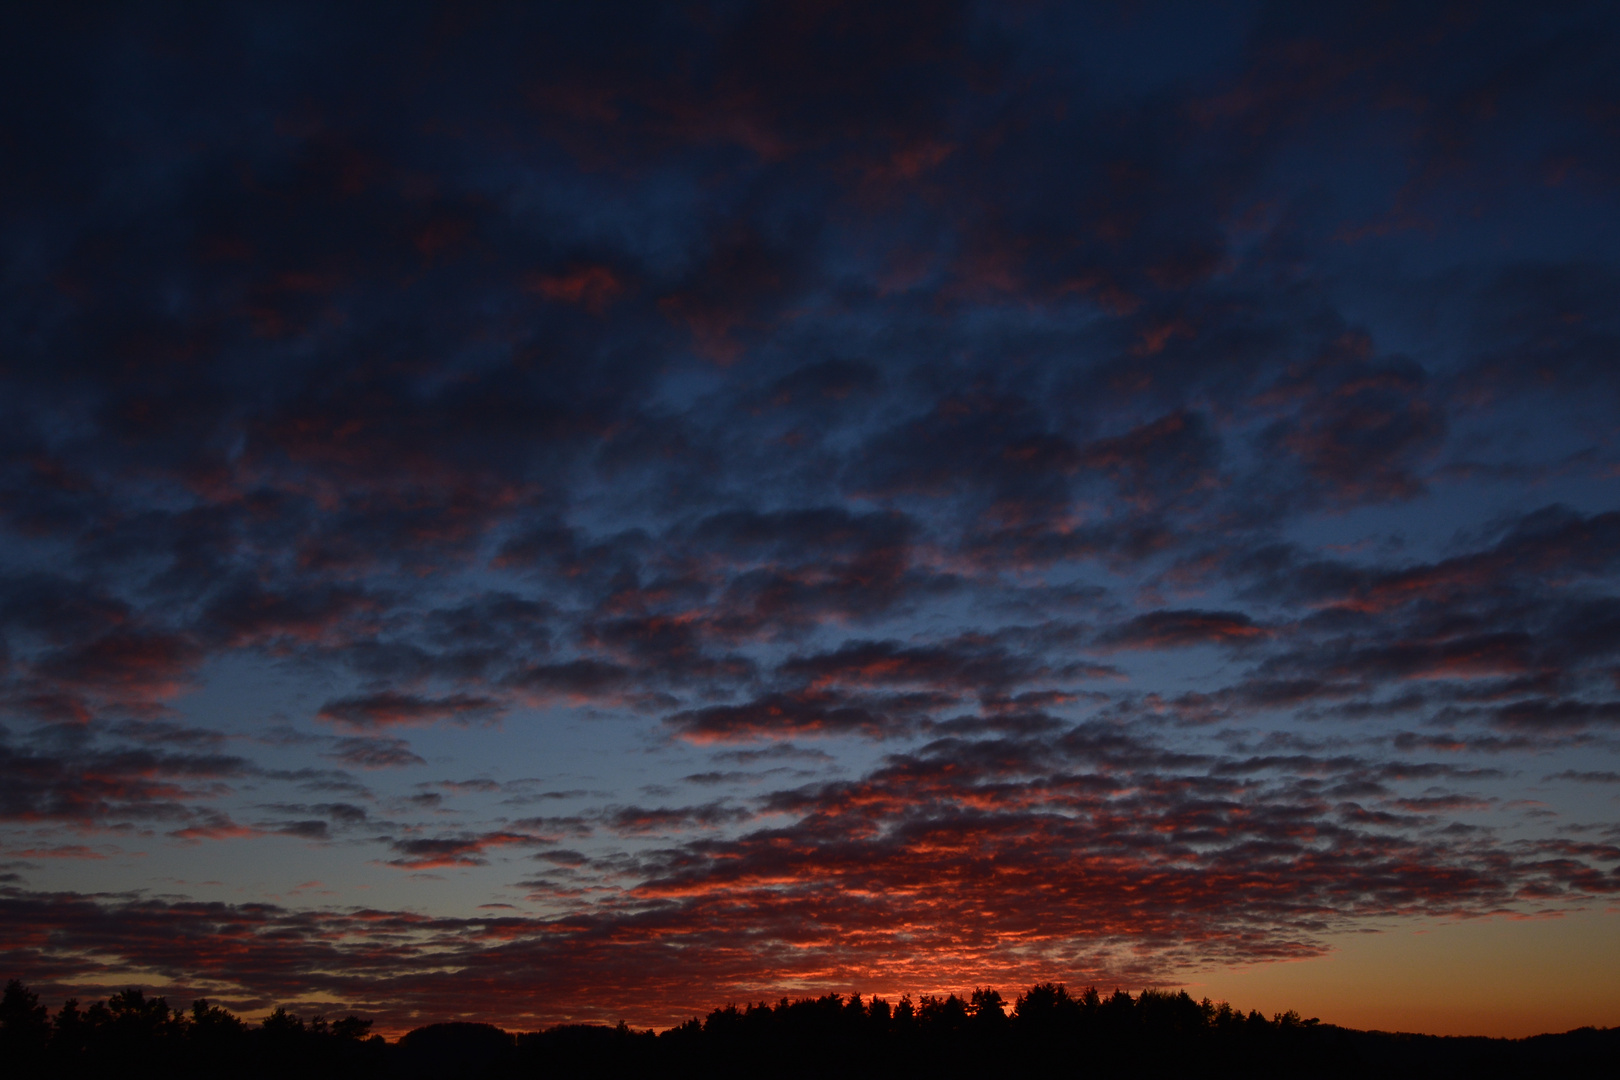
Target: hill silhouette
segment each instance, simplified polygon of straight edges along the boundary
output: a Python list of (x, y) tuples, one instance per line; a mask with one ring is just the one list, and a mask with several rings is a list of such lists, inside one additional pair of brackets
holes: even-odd
[(12, 979), (0, 1000), (0, 1059), (8, 1076), (153, 1078), (270, 1077), (424, 1080), (428, 1078), (590, 1080), (624, 1077), (725, 1078), (1070, 1076), (1079, 1077), (1506, 1077), (1560, 1075), (1612, 1075), (1620, 1058), (1620, 1028), (1589, 1028), (1516, 1040), (1357, 1031), (1302, 1018), (1292, 1011), (1271, 1016), (1164, 991), (1071, 994), (1062, 984), (1033, 986), (1010, 1005), (993, 989), (975, 989), (970, 995), (888, 1000), (838, 995), (719, 1008), (664, 1032), (578, 1023), (515, 1034), (489, 1024), (458, 1022), (421, 1026), (392, 1043), (370, 1032), (371, 1022), (358, 1017), (304, 1019), (280, 1009), (253, 1025), (200, 998), (185, 1012), (132, 988), (82, 1008), (71, 998), (53, 1017), (24, 984)]

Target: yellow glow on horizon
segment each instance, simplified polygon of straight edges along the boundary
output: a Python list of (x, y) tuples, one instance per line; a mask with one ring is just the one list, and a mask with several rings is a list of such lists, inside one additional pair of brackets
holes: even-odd
[(1600, 909), (1541, 919), (1430, 920), (1392, 925), (1380, 932), (1336, 936), (1332, 953), (1319, 958), (1200, 973), (1184, 985), (1190, 994), (1272, 1014), (1289, 1008), (1345, 1027), (1433, 1034), (1519, 1037), (1586, 1026), (1620, 1027), (1620, 909)]

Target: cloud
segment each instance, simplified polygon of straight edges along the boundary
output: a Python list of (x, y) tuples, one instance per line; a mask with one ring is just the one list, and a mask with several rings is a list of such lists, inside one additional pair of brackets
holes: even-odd
[(1425, 371), (1411, 363), (1376, 366), (1359, 363), (1345, 366), (1333, 365), (1314, 373), (1320, 382), (1311, 393), (1302, 394), (1285, 379), (1269, 392), (1276, 397), (1298, 397), (1304, 404), (1290, 418), (1274, 422), (1259, 437), (1259, 452), (1269, 460), (1297, 465), (1307, 484), (1299, 497), (1341, 504), (1401, 502), (1416, 497), (1426, 489), (1421, 469), (1442, 445), (1445, 429), (1444, 412), (1428, 397)]
[(697, 806), (680, 808), (631, 806), (611, 808), (605, 817), (605, 824), (614, 831), (625, 834), (640, 834), (661, 831), (683, 831), (694, 827), (708, 828), (750, 820), (752, 813), (745, 808), (725, 806), (722, 800)]
[(926, 647), (905, 647), (896, 642), (846, 641), (836, 652), (790, 657), (779, 666), (778, 674), (804, 682), (817, 691), (833, 686), (921, 685), (944, 690), (999, 689), (1048, 673), (1030, 657), (1011, 654), (1006, 649), (984, 641), (964, 640)]
[(530, 280), (528, 288), (549, 300), (580, 305), (595, 315), (602, 315), (624, 288), (610, 268), (603, 266), (584, 266), (563, 274), (538, 276)]
[(513, 674), (508, 681), (512, 686), (541, 700), (559, 699), (577, 701), (603, 700), (614, 701), (638, 698), (636, 684), (629, 670), (615, 663), (589, 658), (580, 658), (563, 662), (532, 665)]
[(926, 712), (952, 703), (952, 697), (924, 692), (878, 695), (853, 695), (805, 689), (795, 693), (770, 693), (739, 705), (717, 705), (671, 713), (663, 723), (682, 738), (695, 743), (731, 742), (798, 737), (806, 735), (859, 735), (878, 739), (912, 730)]
[(1556, 780), (1566, 780), (1587, 783), (1597, 783), (1601, 784), (1620, 783), (1620, 773), (1609, 771), (1588, 771), (1566, 770), (1559, 773), (1549, 775), (1543, 778), (1544, 782), (1548, 782)]
[(223, 781), (253, 776), (258, 769), (242, 757), (219, 754), (167, 753), (148, 749), (79, 747), (51, 750), (0, 742), (0, 776), (5, 777), (0, 796), (0, 818), (16, 821), (65, 821), (92, 827), (130, 819), (188, 820), (193, 814), (186, 804), (220, 794)]
[(425, 760), (413, 752), (406, 740), (389, 737), (364, 737), (354, 736), (337, 739), (326, 756), (355, 767), (372, 769), (398, 767), (426, 764)]
[(735, 762), (744, 766), (765, 762), (789, 760), (828, 763), (834, 760), (832, 756), (821, 750), (799, 747), (789, 742), (778, 742), (759, 749), (731, 750), (716, 753), (713, 757), (716, 762)]
[[(0, 896), (8, 920), (31, 931), (8, 944), (8, 963), (24, 957), (41, 985), (95, 985), (101, 969), (80, 950), (92, 944), (114, 964), (139, 964), (183, 986), (188, 979), (225, 980), (229, 999), (258, 1002), (328, 995), (407, 1027), (417, 1018), (490, 1009), (498, 1022), (529, 1024), (596, 1015), (577, 1002), (636, 1002), (638, 1023), (668, 1023), (711, 989), (815, 981), (833, 967), (865, 985), (923, 986), (989, 974), (1002, 983), (1051, 972), (1091, 976), (1171, 972), (1218, 957), (1237, 962), (1315, 955), (1323, 934), (1369, 913), (1484, 914), (1511, 903), (1562, 904), (1620, 892), (1620, 880), (1601, 869), (1613, 845), (1499, 843), (1487, 833), (1440, 838), (1426, 826), (1450, 813), (1490, 811), (1492, 800), (1435, 788), (1386, 800), (1403, 814), (1371, 810), (1333, 795), (1361, 777), (1383, 785), (1490, 779), (1443, 763), (1293, 755), (1240, 760), (1186, 756), (1123, 728), (1093, 724), (1053, 738), (946, 739), (891, 757), (859, 779), (816, 783), (761, 799), (774, 823), (745, 832), (747, 812), (717, 802), (689, 808), (612, 808), (604, 823), (631, 832), (675, 830), (662, 847), (610, 864), (620, 887), (586, 894), (535, 881), (531, 887), (574, 906), (555, 916), (434, 917), (377, 909), (298, 909), (8, 891)], [(544, 834), (581, 827), (537, 820), (504, 830), (393, 838), (391, 865), (404, 869), (478, 866), (497, 848), (540, 846)], [(589, 883), (592, 862), (578, 852), (550, 851), (544, 861)], [(678, 835), (692, 825), (729, 827), (706, 835)], [(295, 835), (320, 835), (296, 821)]]
[(318, 713), (320, 719), (350, 728), (365, 729), (395, 725), (427, 724), (446, 719), (464, 723), (499, 711), (499, 703), (493, 698), (462, 694), (455, 694), (437, 698), (394, 691), (380, 691), (331, 700), (322, 705)]
[(415, 870), (484, 865), (486, 852), (495, 847), (534, 844), (537, 838), (527, 834), (497, 831), (487, 833), (449, 837), (411, 837), (393, 840), (389, 846), (397, 854), (396, 858), (388, 860), (388, 865)]
[(1104, 632), (1097, 638), (1102, 647), (1114, 649), (1164, 649), (1206, 644), (1241, 645), (1270, 637), (1270, 631), (1242, 612), (1190, 610), (1157, 610), (1134, 617), (1122, 625)]

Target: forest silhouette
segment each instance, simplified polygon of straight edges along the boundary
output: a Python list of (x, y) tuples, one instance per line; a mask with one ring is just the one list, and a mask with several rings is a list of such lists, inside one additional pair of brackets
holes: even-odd
[(1620, 1028), (1590, 1028), (1517, 1040), (1363, 1032), (1302, 1018), (1294, 1011), (1267, 1016), (1160, 990), (1070, 993), (1062, 984), (1038, 984), (1009, 1003), (995, 990), (896, 1002), (838, 995), (721, 1008), (663, 1032), (571, 1023), (536, 1032), (512, 1033), (490, 1024), (459, 1022), (422, 1026), (391, 1042), (370, 1032), (373, 1022), (356, 1016), (304, 1019), (281, 1008), (252, 1024), (200, 998), (185, 1012), (133, 988), (82, 1008), (71, 998), (53, 1015), (19, 980), (10, 980), (0, 1001), (0, 1073), (7, 1077), (222, 1077), (377, 1078), (381, 1080), (664, 1077), (721, 1078), (1073, 1076), (1090, 1078), (1167, 1076), (1474, 1077), (1611, 1074), (1620, 1059)]

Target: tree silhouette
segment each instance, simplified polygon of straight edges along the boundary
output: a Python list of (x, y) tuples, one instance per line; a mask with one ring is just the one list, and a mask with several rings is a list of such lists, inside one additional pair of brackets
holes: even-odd
[(621, 1077), (709, 1080), (827, 1077), (935, 1080), (992, 1075), (1115, 1077), (1468, 1077), (1611, 1074), (1620, 1054), (1620, 1029), (1587, 1030), (1523, 1040), (1455, 1039), (1348, 1031), (1287, 1011), (1270, 1017), (1164, 990), (1070, 993), (1063, 984), (1041, 983), (1018, 995), (1010, 1013), (1000, 992), (979, 986), (968, 994), (888, 1000), (839, 995), (722, 1006), (663, 1033), (576, 1023), (516, 1036), (490, 1024), (459, 1022), (419, 1027), (390, 1046), (359, 1016), (303, 1018), (280, 1006), (253, 1025), (200, 997), (183, 1013), (133, 988), (82, 1008), (71, 998), (52, 1016), (36, 995), (18, 980), (10, 980), (0, 1001), (0, 1062), (6, 1076), (202, 1080), (222, 1077), (366, 1080), (610, 1080)]
[(0, 1058), (14, 1062), (33, 1062), (44, 1054), (49, 1042), (50, 1028), (47, 1008), (40, 1004), (37, 996), (16, 979), (8, 981), (0, 1001)]

